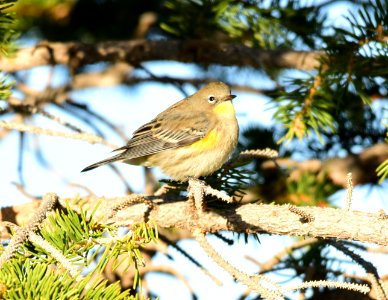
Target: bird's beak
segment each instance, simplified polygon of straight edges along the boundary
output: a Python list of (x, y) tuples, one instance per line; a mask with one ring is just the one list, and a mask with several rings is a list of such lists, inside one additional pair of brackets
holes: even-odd
[(225, 101), (231, 100), (235, 98), (237, 96), (235, 95), (229, 95), (225, 97)]

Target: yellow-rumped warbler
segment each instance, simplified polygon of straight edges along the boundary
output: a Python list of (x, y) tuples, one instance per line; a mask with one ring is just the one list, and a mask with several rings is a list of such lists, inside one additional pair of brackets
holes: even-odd
[(230, 88), (222, 82), (213, 82), (208, 84), (194, 94), (176, 103), (158, 115), (151, 121), (142, 126), (134, 132), (132, 137), (125, 146), (113, 151), (123, 151), (117, 155), (84, 168), (82, 172), (90, 170), (105, 164), (120, 161), (130, 164), (150, 167), (157, 166), (167, 175), (176, 180), (185, 181), (192, 177), (196, 178), (209, 175), (219, 169), (232, 153), (237, 144), (239, 130), (232, 101), (235, 96), (230, 94)]

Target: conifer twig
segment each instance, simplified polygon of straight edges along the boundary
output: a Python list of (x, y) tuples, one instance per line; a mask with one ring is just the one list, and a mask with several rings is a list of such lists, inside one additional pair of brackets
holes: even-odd
[(109, 212), (107, 214), (107, 218), (109, 219), (114, 217), (118, 211), (131, 205), (140, 203), (144, 203), (150, 208), (152, 208), (153, 204), (152, 202), (147, 199), (146, 199), (144, 195), (135, 194), (131, 194), (122, 201), (118, 203), (111, 207)]
[(262, 157), (271, 158), (273, 159), (278, 157), (279, 155), (277, 151), (273, 149), (267, 148), (263, 149), (249, 150), (247, 150), (240, 152), (239, 156), (238, 154), (238, 159), (241, 158), (241, 159), (246, 158), (253, 158)]
[(65, 120), (46, 111), (38, 108), (36, 112), (64, 126), (75, 132), (80, 133), (84, 133), (81, 129)]
[[(387, 299), (386, 290), (385, 292), (384, 288), (381, 283), (378, 272), (375, 266), (371, 263), (367, 261), (359, 255), (351, 250), (347, 247), (342, 242), (338, 242), (333, 240), (329, 240), (328, 243), (343, 253), (350, 258), (355, 262), (361, 266), (368, 274), (368, 278), (372, 285), (375, 289), (377, 293), (381, 296), (380, 299), (385, 300)], [(371, 279), (373, 275), (374, 279)]]
[(225, 165), (228, 168), (238, 165), (246, 163), (258, 158), (266, 158), (274, 160), (279, 157), (278, 156), (278, 152), (276, 150), (268, 148), (263, 149), (247, 150), (241, 152), (234, 158), (228, 161)]
[(166, 195), (171, 187), (168, 185), (162, 185), (161, 187), (154, 192), (154, 196), (159, 197)]
[(346, 205), (345, 209), (348, 210), (350, 210), (351, 200), (352, 202), (353, 186), (352, 178), (352, 174), (351, 172), (347, 174), (347, 192), (346, 201)]
[[(247, 274), (239, 270), (233, 266), (228, 262), (221, 257), (208, 242), (204, 234), (198, 230), (194, 230), (193, 234), (200, 245), (205, 251), (208, 255), (214, 261), (232, 276), (232, 277), (246, 285), (253, 291), (259, 293), (261, 297), (268, 299), (284, 299), (284, 298), (281, 292), (281, 287), (277, 284), (273, 282), (263, 275), (256, 274), (252, 275)], [(272, 289), (268, 288), (268, 284), (272, 286)]]
[(271, 270), (279, 263), (280, 263), (283, 258), (284, 257), (288, 255), (297, 249), (299, 249), (315, 243), (319, 240), (315, 238), (308, 238), (310, 239), (302, 240), (298, 240), (287, 247), (278, 252), (265, 262), (261, 263), (251, 257), (247, 256), (244, 257), (246, 258), (254, 263), (260, 267), (259, 273), (262, 274)]
[(54, 193), (47, 193), (43, 198), (43, 202), (38, 209), (31, 219), (28, 225), (23, 228), (18, 229), (5, 250), (0, 257), (0, 270), (4, 263), (11, 259), (18, 250), (21, 245), (28, 240), (30, 234), (34, 232), (38, 229), (40, 225), (46, 217), (48, 212), (52, 210), (57, 204), (60, 198)]
[(172, 247), (181, 254), (192, 263), (199, 268), (199, 269), (219, 286), (223, 285), (222, 284), (222, 282), (216, 277), (211, 273), (201, 264), (193, 257), (188, 253), (181, 247), (176, 243), (160, 235), (159, 237), (162, 239), (163, 239)]
[[(192, 295), (196, 295), (194, 290), (191, 286), (188, 280), (182, 274), (172, 267), (163, 265), (164, 266), (158, 265), (150, 265), (142, 268), (142, 272), (143, 274), (147, 273), (160, 273), (169, 274), (175, 277), (183, 283)], [(144, 281), (143, 283), (143, 288), (144, 286)], [(193, 299), (197, 299), (195, 298), (193, 297)]]
[(228, 195), (225, 193), (217, 190), (207, 185), (205, 185), (204, 188), (204, 193), (210, 195), (217, 197), (219, 199), (224, 201), (228, 203), (232, 203), (234, 202), (233, 198)]
[(12, 182), (12, 183), (17, 189), (21, 194), (32, 200), (35, 200), (40, 199), (40, 198), (33, 195), (27, 192), (24, 185), (21, 184), (16, 182)]
[(50, 129), (46, 129), (38, 127), (15, 122), (9, 121), (8, 122), (0, 120), (0, 127), (9, 130), (16, 130), (22, 132), (26, 132), (34, 134), (54, 136), (67, 138), (74, 139), (82, 140), (92, 144), (98, 143), (103, 144), (113, 149), (117, 148), (117, 146), (108, 142), (102, 138), (96, 135), (88, 133), (83, 133), (65, 132), (55, 131)]
[(292, 212), (300, 216), (300, 221), (303, 223), (313, 222), (314, 221), (314, 217), (305, 212), (301, 209), (294, 205), (288, 204), (287, 205), (288, 209)]
[(4, 227), (8, 227), (11, 228), (16, 231), (20, 229), (21, 228), (17, 225), (11, 222), (7, 221), (2, 221), (1, 223), (0, 221), (0, 226)]
[(387, 300), (387, 291), (383, 282), (379, 279), (372, 273), (368, 273), (367, 276), (368, 279), (372, 286), (372, 288), (376, 294), (378, 300)]
[(76, 277), (80, 276), (80, 278), (83, 276), (79, 275), (80, 271), (80, 270), (75, 267), (63, 254), (63, 253), (56, 248), (47, 241), (37, 234), (33, 232), (31, 232), (28, 237), (30, 241), (31, 242), (45, 250), (47, 252), (60, 263), (62, 267), (69, 271), (69, 272), (72, 277)]
[(370, 288), (366, 285), (358, 284), (354, 283), (344, 282), (325, 280), (320, 280), (316, 281), (310, 281), (292, 285), (283, 288), (283, 292), (287, 292), (290, 291), (303, 289), (317, 287), (325, 287), (340, 288), (344, 289), (351, 290), (365, 294), (369, 293), (370, 292)]
[(330, 239), (326, 241), (328, 243), (343, 253), (350, 258), (355, 262), (358, 264), (368, 273), (374, 274), (375, 278), (379, 278), (379, 276), (376, 267), (371, 263), (367, 261), (358, 254), (353, 251), (347, 247), (345, 245), (343, 242), (332, 240), (334, 239)]

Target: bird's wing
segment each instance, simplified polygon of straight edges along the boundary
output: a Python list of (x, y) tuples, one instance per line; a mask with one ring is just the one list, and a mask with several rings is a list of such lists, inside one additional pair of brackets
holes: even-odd
[(120, 150), (125, 151), (121, 154), (127, 159), (130, 159), (140, 157), (157, 153), (165, 150), (189, 145), (203, 138), (209, 130), (209, 120), (205, 114), (194, 114), (191, 112), (186, 112), (174, 113), (170, 112), (169, 114), (162, 117), (158, 117), (142, 126), (134, 132), (132, 137), (125, 146), (115, 150), (116, 151)]

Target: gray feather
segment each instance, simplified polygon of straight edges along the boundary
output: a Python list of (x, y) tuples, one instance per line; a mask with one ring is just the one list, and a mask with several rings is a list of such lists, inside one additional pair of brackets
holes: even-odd
[(89, 171), (91, 170), (101, 166), (107, 164), (118, 161), (123, 160), (122, 154), (123, 153), (119, 154), (110, 158), (103, 160), (93, 164), (86, 167), (82, 170), (80, 171), (83, 172)]

